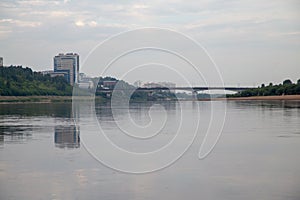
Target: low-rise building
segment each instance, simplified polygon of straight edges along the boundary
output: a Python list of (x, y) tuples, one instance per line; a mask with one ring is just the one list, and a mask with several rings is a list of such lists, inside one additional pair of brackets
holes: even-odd
[(113, 89), (117, 83), (117, 81), (115, 80), (105, 80), (107, 81), (103, 81), (103, 86), (102, 84), (103, 88)]
[(87, 81), (80, 81), (78, 84), (79, 88), (86, 89), (90, 89), (94, 88), (94, 84), (93, 81), (89, 80)]
[(172, 92), (176, 92), (175, 91), (174, 89), (171, 89), (176, 87), (176, 84), (175, 83), (167, 82), (157, 82), (159, 83), (151, 82), (147, 82), (146, 84), (145, 82), (142, 86), (142, 87), (149, 88), (158, 88), (162, 87), (171, 88), (170, 91)]
[(48, 70), (46, 71), (45, 71), (40, 72), (44, 75), (50, 75), (50, 77), (55, 77), (59, 76), (64, 77), (67, 81), (68, 77), (68, 73), (64, 72), (55, 72), (52, 70)]
[(92, 78), (88, 77), (87, 75), (83, 73), (79, 73), (79, 82), (78, 84), (79, 88), (84, 89), (90, 89), (94, 88), (94, 81), (93, 83)]

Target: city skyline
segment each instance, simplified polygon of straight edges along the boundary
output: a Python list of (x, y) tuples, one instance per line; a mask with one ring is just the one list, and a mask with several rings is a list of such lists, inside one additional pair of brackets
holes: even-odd
[[(143, 27), (158, 27), (176, 30), (193, 38), (204, 46), (218, 66), (224, 81), (225, 85), (247, 85), (251, 86), (270, 82), (279, 83), (288, 78), (296, 82), (300, 76), (299, 66), (300, 60), (299, 56), (300, 48), (300, 16), (299, 12), (300, 4), (295, 1), (245, 1), (241, 2), (231, 1), (206, 1), (185, 3), (180, 1), (154, 1), (148, 2), (130, 1), (126, 2), (110, 1), (89, 1), (85, 2), (79, 1), (49, 1), (35, 0), (33, 1), (2, 1), (0, 5), (1, 9), (0, 20), (0, 41), (1, 45), (0, 56), (4, 58), (4, 65), (21, 65), (30, 67), (38, 71), (52, 69), (53, 64), (52, 58), (60, 52), (77, 52), (81, 57), (81, 62), (87, 58), (88, 53), (99, 43), (112, 36), (121, 32)], [(98, 74), (88, 74), (96, 76)]]
[[(92, 76), (88, 75), (83, 72), (78, 71), (75, 76), (79, 76), (77, 78), (77, 84), (79, 84), (79, 87), (86, 88), (91, 88), (93, 84), (91, 80), (93, 78), (107, 77), (116, 78), (118, 81), (118, 77), (112, 76)], [(58, 76), (62, 76), (66, 79), (68, 83), (72, 85), (74, 85), (70, 83), (70, 77), (69, 72), (66, 72), (66, 70), (59, 71), (55, 70), (54, 62), (53, 61), (53, 66), (49, 67), (52, 69), (47, 68), (47, 69), (38, 70), (35, 72), (40, 72), (44, 75), (48, 74), (52, 77)], [(144, 85), (152, 85), (150, 84), (158, 85), (162, 83), (167, 83), (176, 85), (177, 84), (169, 81), (162, 81), (150, 79), (141, 79), (143, 80), (136, 79), (138, 80), (130, 81), (126, 81), (132, 85), (136, 86), (136, 83), (140, 81), (141, 87), (147, 87), (145, 88), (149, 87)], [(0, 67), (18, 66), (27, 67), (29, 67), (21, 64), (19, 65), (14, 65), (10, 64), (6, 65), (3, 65), (3, 57), (0, 57)], [(265, 82), (254, 84), (252, 86), (248, 85), (249, 88), (253, 86), (253, 87), (264, 85), (273, 84), (277, 84), (271, 81), (269, 82)], [(286, 80), (290, 80), (295, 83), (300, 80), (299, 78), (292, 80), (289, 78), (284, 78), (286, 79), (281, 79), (283, 80), (276, 83), (278, 84), (282, 84), (282, 82)], [(72, 54), (74, 53), (65, 53), (67, 54), (62, 53), (58, 53), (58, 55), (53, 57), (55, 58), (60, 55), (63, 55)], [(229, 86), (234, 86), (241, 87), (240, 83), (236, 84), (238, 85), (226, 85)], [(189, 86), (198, 86), (193, 84), (192, 84)], [(73, 54), (79, 56), (78, 54), (75, 53)], [(179, 86), (184, 86), (180, 84), (179, 84)], [(79, 64), (79, 68), (80, 70), (80, 66)]]

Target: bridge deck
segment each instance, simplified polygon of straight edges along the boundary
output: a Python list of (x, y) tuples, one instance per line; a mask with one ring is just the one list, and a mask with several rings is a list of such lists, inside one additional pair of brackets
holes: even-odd
[[(243, 91), (249, 89), (255, 89), (252, 87), (158, 87), (152, 88), (140, 87), (135, 89), (138, 91), (153, 91), (157, 90), (161, 91), (170, 90), (175, 90), (192, 91), (196, 91), (213, 90), (222, 90), (239, 91)], [(97, 89), (97, 91), (105, 91), (122, 90), (133, 90), (131, 89), (125, 89), (117, 88), (113, 89), (105, 88), (100, 88), (102, 89)]]

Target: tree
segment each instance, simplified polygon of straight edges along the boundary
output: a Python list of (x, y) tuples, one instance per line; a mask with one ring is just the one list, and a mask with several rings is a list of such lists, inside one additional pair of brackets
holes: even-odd
[(298, 85), (300, 85), (300, 79), (298, 79), (297, 82)]
[(6, 83), (7, 90), (8, 89), (10, 89), (11, 85), (9, 79)]
[(287, 79), (283, 81), (283, 85), (288, 85), (292, 84), (292, 81), (289, 79)]
[(34, 72), (29, 68), (22, 68), (22, 66), (12, 66), (0, 68), (0, 95), (14, 95), (18, 96), (39, 95), (72, 95), (72, 86), (69, 85), (63, 77), (51, 77), (48, 75), (44, 76), (44, 75), (38, 72)]

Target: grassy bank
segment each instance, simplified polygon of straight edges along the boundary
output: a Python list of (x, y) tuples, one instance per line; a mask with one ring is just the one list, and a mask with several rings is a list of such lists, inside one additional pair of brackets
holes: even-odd
[(72, 100), (72, 96), (0, 96), (0, 103), (21, 103), (30, 102), (35, 103), (33, 102), (40, 103), (44, 103), (61, 102), (71, 102)]
[[(68, 102), (72, 102), (72, 96), (0, 96), (0, 103), (40, 103), (54, 103), (59, 102), (57, 103)], [(99, 102), (105, 102), (106, 100), (101, 97), (96, 97), (95, 100)], [(86, 100), (88, 98), (86, 97), (80, 97), (84, 100)], [(90, 98), (92, 98), (91, 96)]]

